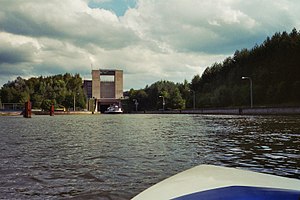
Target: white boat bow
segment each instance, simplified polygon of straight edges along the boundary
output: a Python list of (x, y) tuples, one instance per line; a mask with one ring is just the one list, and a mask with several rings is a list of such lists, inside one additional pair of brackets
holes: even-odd
[(133, 200), (148, 200), (173, 199), (184, 200), (188, 199), (191, 200), (195, 199), (214, 200), (223, 200), (244, 199), (248, 200), (255, 199), (255, 200), (266, 199), (278, 200), (283, 199), (300, 200), (300, 180), (288, 178), (272, 175), (238, 169), (208, 165), (200, 165), (175, 175), (160, 182), (137, 195)]

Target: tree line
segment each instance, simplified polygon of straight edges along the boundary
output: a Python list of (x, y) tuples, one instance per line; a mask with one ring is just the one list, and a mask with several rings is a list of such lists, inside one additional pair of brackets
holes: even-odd
[(86, 102), (85, 94), (82, 87), (82, 79), (79, 74), (72, 75), (68, 73), (62, 75), (57, 75), (45, 77), (41, 76), (37, 78), (34, 77), (27, 80), (17, 76), (16, 80), (8, 82), (1, 88), (0, 93), (1, 101), (4, 103), (24, 103), (30, 100), (32, 104), (32, 108), (37, 108), (45, 110), (49, 110), (52, 104), (57, 108), (64, 108), (68, 109), (74, 107), (74, 99), (76, 107), (85, 108)]
[(252, 88), (254, 106), (300, 106), (300, 34), (295, 28), (289, 33), (285, 32), (279, 33), (275, 33), (271, 38), (267, 37), (265, 41), (260, 45), (256, 45), (251, 49), (246, 49), (236, 50), (233, 56), (227, 58), (221, 63), (215, 63), (211, 66), (206, 68), (201, 76), (198, 74), (194, 76), (190, 83), (185, 80), (184, 82), (175, 84), (168, 81), (158, 81), (149, 87), (147, 86), (143, 89), (129, 91), (129, 99), (130, 109), (134, 111), (135, 105), (131, 101), (138, 100), (138, 105), (140, 110), (156, 110), (162, 107), (162, 101), (158, 96), (164, 96), (166, 100), (166, 107), (172, 109), (182, 109), (186, 108), (191, 109), (195, 99), (195, 108), (223, 107), (245, 107), (250, 106), (250, 82), (241, 78), (248, 77), (252, 79), (253, 89)]
[[(260, 45), (256, 45), (251, 49), (246, 49), (236, 50), (233, 56), (226, 58), (222, 63), (215, 63), (211, 66), (206, 68), (202, 75), (196, 74), (189, 83), (186, 79), (183, 83), (176, 83), (164, 80), (158, 81), (149, 86), (148, 85), (143, 89), (136, 90), (132, 89), (126, 92), (127, 99), (123, 100), (123, 106), (128, 112), (133, 111), (137, 108), (140, 110), (156, 110), (164, 108), (167, 109), (189, 109), (193, 108), (195, 99), (195, 108), (222, 107), (245, 107), (250, 105), (250, 85), (248, 80), (242, 80), (242, 77), (251, 77), (253, 84), (253, 98), (254, 106), (300, 106), (300, 33), (294, 28), (290, 33), (284, 32), (275, 33), (272, 37), (267, 37), (265, 41)], [(67, 73), (65, 74), (46, 77), (31, 78), (27, 80), (18, 77), (15, 81), (9, 82), (2, 87), (0, 91), (0, 100), (4, 103), (17, 102), (22, 103), (28, 100), (29, 96), (33, 104), (33, 107), (46, 109), (48, 105), (53, 103), (57, 106), (63, 106), (67, 108), (73, 107), (73, 101), (75, 96), (77, 106), (81, 108), (85, 108), (86, 102), (86, 96), (82, 87), (82, 80), (79, 74), (72, 75)]]
[(294, 28), (290, 33), (284, 32), (274, 34), (270, 39), (269, 37), (260, 45), (256, 45), (250, 50), (247, 49), (237, 50), (232, 57), (228, 57), (221, 63), (216, 63), (206, 69), (201, 76), (197, 75), (193, 78), (190, 85), (192, 90), (196, 91), (197, 97), (197, 107), (211, 107), (245, 106), (250, 104), (249, 81), (244, 80), (240, 77), (250, 77), (253, 82), (253, 101), (255, 106), (300, 106), (300, 33)]
[[(144, 110), (148, 110), (171, 109), (184, 109), (186, 105), (186, 99), (182, 95), (180, 88), (180, 84), (175, 84), (174, 82), (163, 80), (165, 81), (158, 81), (154, 83), (150, 86), (146, 86), (144, 89), (136, 90), (132, 89), (125, 94), (130, 98), (123, 101), (123, 106), (126, 111), (133, 111), (138, 108), (139, 111)], [(138, 104), (136, 108), (136, 103)], [(188, 86), (186, 89), (188, 90)]]

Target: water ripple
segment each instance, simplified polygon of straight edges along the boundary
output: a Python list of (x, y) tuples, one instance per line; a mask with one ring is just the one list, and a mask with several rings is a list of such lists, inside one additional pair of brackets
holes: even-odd
[(30, 119), (19, 117), (0, 117), (0, 160), (0, 198), (7, 199), (129, 199), (146, 188), (169, 176), (199, 164), (210, 164), (241, 168), (288, 177), (300, 178), (300, 116), (247, 116), (181, 115), (120, 115), (116, 116), (104, 115), (92, 115), (88, 116), (34, 116)]

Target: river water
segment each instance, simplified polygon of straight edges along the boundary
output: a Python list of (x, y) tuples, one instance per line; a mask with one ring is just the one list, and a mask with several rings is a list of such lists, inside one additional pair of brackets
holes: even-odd
[(37, 116), (27, 119), (18, 116), (14, 117), (0, 117), (0, 147), (1, 151), (0, 160), (0, 199), (129, 199), (150, 186), (174, 174), (200, 164), (209, 164), (233, 167), (300, 179), (300, 116), (241, 116), (207, 115), (124, 115), (105, 115)]

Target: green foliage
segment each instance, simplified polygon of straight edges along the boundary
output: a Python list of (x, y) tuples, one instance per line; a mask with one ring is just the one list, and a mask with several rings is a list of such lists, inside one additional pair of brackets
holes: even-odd
[(151, 109), (156, 110), (162, 108), (162, 98), (159, 97), (163, 95), (165, 102), (165, 108), (168, 109), (183, 109), (185, 106), (185, 100), (183, 100), (178, 87), (177, 87), (175, 83), (168, 81), (159, 81), (149, 86), (151, 87), (146, 88), (145, 91), (148, 95), (148, 100)]
[(45, 111), (50, 111), (50, 107), (53, 105), (55, 105), (55, 104), (54, 100), (53, 100), (46, 99), (42, 101), (41, 105), (41, 109)]
[[(280, 106), (284, 105), (293, 106), (300, 106), (300, 34), (295, 28), (289, 33), (285, 32), (279, 33), (275, 33), (271, 38), (267, 37), (265, 41), (260, 45), (256, 45), (251, 49), (236, 50), (233, 56), (227, 58), (221, 63), (214, 63), (211, 67), (207, 67), (201, 76), (198, 74), (194, 76), (189, 84), (185, 79), (184, 83), (175, 83), (168, 81), (159, 81), (147, 86), (143, 89), (137, 90), (132, 89), (128, 92), (129, 98), (123, 101), (124, 105), (128, 111), (135, 110), (135, 99), (138, 103), (138, 110), (157, 110), (162, 108), (162, 98), (158, 96), (164, 96), (166, 109), (177, 109), (192, 108), (193, 104), (193, 95), (195, 95), (196, 108), (207, 107), (222, 107), (249, 106), (250, 102), (249, 81), (240, 79), (244, 76), (252, 77), (253, 85), (253, 98), (255, 106)], [(82, 87), (82, 80), (79, 74), (72, 75), (68, 73), (65, 74), (47, 77), (32, 78), (28, 80), (18, 77), (15, 81), (9, 82), (2, 87), (0, 91), (1, 103), (23, 103), (30, 97), (34, 108), (47, 108), (50, 102), (55, 102), (57, 106), (74, 107), (73, 102), (76, 98), (76, 107), (85, 108), (86, 100)]]
[(253, 82), (253, 93), (254, 105), (259, 106), (278, 106), (283, 105), (296, 106), (300, 105), (299, 85), (300, 77), (300, 33), (294, 28), (290, 34), (284, 32), (275, 34), (270, 39), (269, 37), (260, 45), (255, 45), (251, 50), (243, 49), (234, 53), (233, 57), (228, 57), (221, 63), (216, 63), (206, 69), (201, 76), (195, 75), (191, 82), (191, 89), (195, 90), (197, 94), (197, 107), (206, 107), (249, 106), (250, 98), (249, 80), (241, 80), (241, 76), (247, 76), (252, 78)]
[(82, 86), (82, 80), (79, 74), (72, 75), (68, 73), (62, 75), (58, 75), (46, 77), (31, 78), (27, 80), (18, 77), (15, 81), (9, 82), (2, 87), (0, 91), (1, 101), (4, 103), (23, 103), (30, 99), (33, 108), (41, 108), (47, 111), (53, 103), (56, 107), (59, 106), (63, 106), (67, 108), (73, 107), (74, 101), (74, 96), (76, 101), (76, 107), (85, 108), (86, 100)]
[(165, 109), (181, 109), (185, 108), (185, 100), (183, 99), (179, 89), (179, 85), (176, 85), (175, 83), (168, 81), (158, 81), (150, 86), (146, 86), (145, 89), (135, 90), (131, 89), (129, 92), (129, 100), (127, 100), (126, 105), (127, 105), (127, 109), (132, 111), (135, 110), (135, 100), (137, 100), (138, 104), (138, 110), (156, 110), (161, 109), (163, 104), (163, 100), (162, 96), (164, 97), (165, 103)]
[[(136, 91), (132, 89), (129, 93), (130, 99), (138, 99), (139, 103), (140, 109), (151, 110), (156, 110), (162, 107), (162, 99), (158, 96), (164, 96), (166, 103), (166, 108), (173, 109), (192, 108), (193, 104), (193, 95), (195, 95), (196, 108), (207, 107), (241, 107), (250, 105), (250, 85), (248, 80), (242, 80), (241, 77), (246, 76), (251, 77), (253, 82), (253, 100), (255, 106), (300, 106), (300, 33), (294, 28), (290, 34), (284, 32), (275, 34), (270, 39), (269, 37), (260, 45), (255, 45), (251, 50), (245, 49), (235, 51), (233, 57), (228, 57), (221, 63), (214, 63), (211, 67), (207, 67), (201, 76), (197, 74), (193, 78), (189, 84), (186, 80), (181, 84), (176, 84), (166, 81), (159, 81), (144, 89)], [(129, 101), (129, 105), (135, 105)], [(145, 95), (137, 95), (141, 93)]]

